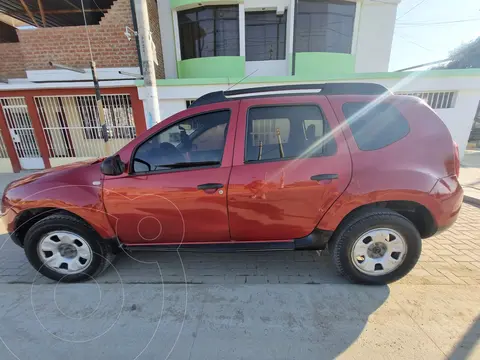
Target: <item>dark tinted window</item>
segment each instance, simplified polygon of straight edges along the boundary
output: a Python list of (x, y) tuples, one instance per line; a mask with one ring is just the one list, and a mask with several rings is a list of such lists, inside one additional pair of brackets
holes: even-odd
[(275, 160), (285, 158), (308, 157), (331, 155), (336, 151), (336, 142), (330, 137), (324, 140), (323, 136), (330, 132), (328, 124), (319, 108), (313, 105), (296, 105), (292, 106), (279, 106), (257, 107), (251, 108), (248, 113), (246, 151), (246, 161)]
[(183, 60), (193, 58), (220, 56), (239, 56), (239, 31), (238, 6), (234, 6), (214, 6), (202, 7), (178, 12), (178, 20), (181, 54)]
[(163, 170), (167, 170), (173, 168), (188, 168), (196, 166), (204, 166), (220, 164), (222, 159), (229, 119), (231, 111), (225, 110), (198, 115), (179, 122), (172, 126), (161, 131), (141, 145), (137, 150), (134, 157), (134, 172), (143, 172)]
[(372, 103), (345, 103), (343, 106), (344, 115), (348, 122), (355, 140), (359, 149), (366, 151), (371, 150), (376, 150), (387, 146), (405, 137), (410, 131), (408, 122), (399, 111), (393, 105), (385, 103), (378, 104), (374, 106)]
[(287, 17), (287, 11), (282, 15), (277, 15), (276, 11), (264, 11), (260, 12), (245, 12), (245, 34), (246, 56), (246, 61), (280, 60), (285, 58), (286, 21)]
[(295, 52), (320, 52), (351, 53), (356, 3), (348, 1), (320, 0), (299, 0), (298, 7), (298, 20), (296, 21), (295, 40)]

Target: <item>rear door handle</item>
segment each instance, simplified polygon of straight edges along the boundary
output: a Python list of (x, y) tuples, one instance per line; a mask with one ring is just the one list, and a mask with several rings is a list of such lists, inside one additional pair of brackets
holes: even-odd
[(317, 174), (319, 175), (315, 175), (311, 176), (311, 180), (315, 181), (330, 180), (338, 179), (338, 174)]
[(201, 184), (197, 186), (197, 189), (200, 190), (212, 190), (212, 189), (216, 190), (224, 187), (224, 185), (219, 183), (204, 183), (206, 184)]

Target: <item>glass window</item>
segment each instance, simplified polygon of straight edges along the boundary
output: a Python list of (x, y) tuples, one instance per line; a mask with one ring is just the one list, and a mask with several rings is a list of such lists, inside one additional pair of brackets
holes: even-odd
[(257, 107), (251, 108), (248, 113), (246, 151), (246, 162), (287, 158), (310, 157), (330, 155), (336, 152), (336, 143), (332, 137), (324, 138), (322, 137), (330, 132), (327, 121), (325, 121), (321, 109), (314, 105), (294, 105), (290, 106), (279, 106)]
[(178, 12), (178, 20), (181, 54), (183, 60), (193, 58), (220, 56), (239, 56), (239, 31), (238, 6), (206, 6)]
[(351, 53), (353, 34), (356, 3), (348, 1), (320, 0), (299, 0), (298, 5), (298, 14), (295, 29), (295, 52), (322, 52), (345, 53)]
[(189, 168), (197, 166), (209, 166), (220, 165), (222, 158), (230, 115), (230, 111), (226, 110), (198, 115), (181, 121), (170, 127), (161, 131), (145, 142), (137, 149), (133, 160), (134, 172), (139, 172), (158, 171), (179, 168)]
[(245, 34), (246, 56), (246, 61), (279, 60), (285, 59), (286, 26), (287, 12), (282, 15), (278, 16), (275, 11), (264, 11), (260, 12), (245, 12)]
[(348, 122), (355, 140), (359, 149), (365, 151), (381, 149), (398, 141), (407, 135), (410, 130), (408, 122), (400, 112), (392, 104), (384, 103), (378, 104), (372, 107), (371, 103), (356, 102), (354, 103), (345, 103), (342, 108), (344, 115)]

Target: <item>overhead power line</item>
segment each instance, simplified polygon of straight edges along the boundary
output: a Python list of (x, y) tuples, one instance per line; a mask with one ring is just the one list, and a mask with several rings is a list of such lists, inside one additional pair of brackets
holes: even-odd
[(475, 19), (471, 19), (455, 20), (450, 21), (430, 22), (423, 22), (401, 23), (397, 23), (397, 26), (407, 27), (428, 26), (440, 25), (447, 24), (458, 23), (471, 22), (480, 21), (480, 17)]
[(419, 2), (411, 8), (406, 12), (398, 17), (397, 18), (396, 20), (398, 20), (405, 16), (411, 12), (426, 1), (427, 0), (422, 0)]

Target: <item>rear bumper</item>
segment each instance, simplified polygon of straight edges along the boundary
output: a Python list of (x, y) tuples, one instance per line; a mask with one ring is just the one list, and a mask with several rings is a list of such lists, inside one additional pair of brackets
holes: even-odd
[(456, 176), (451, 176), (438, 180), (430, 194), (433, 197), (437, 205), (433, 215), (434, 215), (436, 224), (438, 229), (437, 232), (444, 231), (454, 224), (458, 217), (463, 203), (464, 192)]

